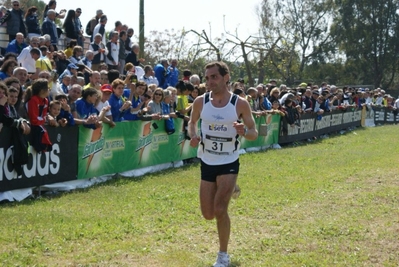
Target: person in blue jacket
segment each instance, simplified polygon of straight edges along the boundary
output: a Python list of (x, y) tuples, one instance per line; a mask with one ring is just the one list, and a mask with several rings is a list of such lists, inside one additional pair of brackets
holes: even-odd
[(18, 55), (20, 54), (22, 50), (28, 46), (24, 41), (24, 35), (21, 33), (17, 33), (16, 36), (16, 38), (9, 43), (6, 49), (6, 53), (12, 52)]

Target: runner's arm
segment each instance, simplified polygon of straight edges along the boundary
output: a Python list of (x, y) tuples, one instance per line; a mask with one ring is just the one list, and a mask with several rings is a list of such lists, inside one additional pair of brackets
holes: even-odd
[(243, 135), (246, 139), (250, 140), (254, 140), (258, 138), (258, 133), (255, 126), (256, 126), (251, 110), (250, 106), (248, 102), (244, 100), (239, 98), (238, 101), (238, 112), (241, 116), (239, 117), (241, 117), (246, 128)]

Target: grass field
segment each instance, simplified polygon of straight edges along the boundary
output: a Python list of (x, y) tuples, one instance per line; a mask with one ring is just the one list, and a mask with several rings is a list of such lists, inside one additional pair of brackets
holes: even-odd
[[(232, 201), (229, 208), (232, 224), (232, 231), (229, 249), (233, 266), (399, 266), (399, 128), (397, 125), (362, 129), (299, 146), (242, 155), (240, 159), (241, 168), (238, 182), (242, 191), (240, 198)], [(198, 198), (199, 164), (191, 165), (137, 178), (119, 178), (92, 188), (63, 194), (53, 197), (0, 205), (0, 223), (2, 227), (0, 238), (0, 262), (5, 266), (171, 266), (209, 266), (213, 264), (218, 247), (215, 221), (206, 221), (201, 217)]]

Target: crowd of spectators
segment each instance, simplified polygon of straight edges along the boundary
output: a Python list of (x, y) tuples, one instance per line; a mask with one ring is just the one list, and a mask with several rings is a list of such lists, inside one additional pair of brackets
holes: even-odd
[[(197, 74), (192, 74), (189, 70), (179, 71), (177, 59), (162, 59), (155, 66), (145, 65), (145, 60), (139, 57), (139, 46), (130, 40), (135, 31), (119, 21), (115, 22), (115, 27), (106, 38), (104, 28), (107, 23), (107, 17), (101, 10), (97, 10), (95, 15), (84, 29), (79, 19), (82, 9), (56, 11), (56, 1), (49, 1), (45, 8), (43, 21), (40, 26), (36, 7), (29, 7), (24, 14), (20, 8), (18, 0), (13, 0), (11, 9), (7, 10), (0, 19), (0, 24), (6, 27), (10, 39), (1, 63), (0, 76), (0, 129), (4, 126), (20, 129), (20, 133), (28, 136), (38, 152), (51, 150), (51, 144), (44, 125), (52, 127), (73, 127), (78, 124), (95, 130), (104, 123), (117, 128), (117, 122), (141, 120), (164, 120), (167, 133), (174, 133), (173, 118), (181, 118), (187, 123), (191, 110), (191, 106), (196, 97), (206, 92), (206, 86)], [(295, 88), (289, 88), (282, 84), (278, 87), (274, 79), (267, 84), (259, 84), (255, 87), (246, 87), (243, 78), (229, 85), (232, 92), (248, 100), (254, 116), (260, 116), (268, 114), (279, 114), (289, 125), (294, 126), (303, 113), (314, 113), (319, 115), (337, 109), (384, 106), (397, 111), (399, 102), (379, 88), (374, 90), (363, 88), (338, 87), (323, 82), (320, 86), (304, 83)], [(66, 37), (68, 45), (64, 51), (57, 48), (59, 32), (54, 22), (55, 18), (63, 19), (62, 31)], [(83, 43), (85, 40), (84, 31), (91, 41), (88, 49), (84, 51)]]

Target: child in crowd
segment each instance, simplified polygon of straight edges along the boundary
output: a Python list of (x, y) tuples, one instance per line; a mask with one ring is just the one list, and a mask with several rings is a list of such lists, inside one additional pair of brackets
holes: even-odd
[[(19, 119), (20, 117), (16, 108), (15, 105), (16, 104), (18, 100), (19, 90), (14, 87), (10, 86), (8, 90), (8, 105), (9, 117), (15, 119)], [(1, 91), (1, 87), (0, 89)]]
[(101, 91), (102, 95), (101, 98), (96, 106), (97, 111), (100, 113), (103, 109), (104, 108), (109, 107), (109, 109), (105, 112), (103, 120), (104, 123), (108, 124), (111, 128), (116, 126), (115, 122), (113, 122), (112, 118), (112, 114), (110, 109), (110, 105), (108, 101), (113, 91), (112, 90), (112, 86), (108, 84), (104, 84), (103, 86), (102, 84)]
[[(82, 91), (82, 98), (78, 99), (76, 102), (76, 110), (78, 118), (87, 120), (85, 124), (84, 122), (84, 127), (90, 128), (93, 129), (99, 128), (101, 125), (101, 119), (99, 115), (99, 113), (95, 107), (95, 103), (96, 103), (98, 97), (99, 97), (97, 89), (92, 88), (88, 88)], [(87, 122), (90, 121), (90, 123)]]
[[(31, 140), (31, 144), (35, 149), (38, 153), (47, 151), (51, 151), (52, 145), (46, 130), (43, 126), (45, 123), (45, 118), (47, 117), (48, 109), (48, 99), (49, 93), (48, 84), (48, 80), (43, 78), (39, 78), (33, 83), (31, 87), (27, 89), (26, 94), (26, 99), (25, 103), (28, 115), (32, 130)], [(52, 123), (51, 121), (55, 119), (50, 119), (48, 123)]]
[(119, 79), (115, 79), (112, 83), (112, 88), (113, 92), (110, 97), (108, 101), (111, 107), (111, 111), (113, 120), (115, 122), (119, 122), (124, 120), (124, 116), (126, 112), (130, 109), (131, 105), (131, 101), (127, 100), (123, 97), (125, 83), (123, 81)]
[(72, 115), (70, 106), (68, 104), (67, 95), (62, 94), (55, 96), (55, 100), (59, 101), (61, 105), (61, 108), (60, 113), (57, 117), (57, 121), (60, 119), (66, 119), (68, 127), (69, 126), (74, 126), (75, 124), (74, 118)]
[[(145, 94), (147, 93), (148, 88), (147, 84), (143, 81), (137, 81), (135, 85), (135, 88), (130, 91), (128, 98), (131, 101), (132, 105), (130, 109), (130, 112), (128, 112), (124, 115), (125, 120), (140, 120), (139, 115), (145, 106), (145, 101), (142, 101), (141, 97)], [(129, 89), (125, 89), (125, 90), (125, 97), (127, 93), (126, 90), (128, 90)]]
[(67, 48), (67, 49), (64, 50), (65, 55), (67, 59), (70, 58), (73, 54), (73, 49), (76, 45), (77, 47), (77, 40), (73, 39), (71, 39)]
[(47, 116), (47, 119), (48, 125), (55, 127), (60, 127), (58, 126), (65, 127), (67, 124), (67, 120), (64, 118), (58, 116), (60, 116), (61, 108), (61, 102), (57, 100), (54, 100), (50, 102), (49, 108), (49, 112)]
[(283, 108), (281, 106), (279, 101), (278, 100), (274, 100), (272, 104), (272, 109), (271, 113), (273, 114), (277, 114), (281, 116), (282, 117), (284, 117), (286, 115)]

